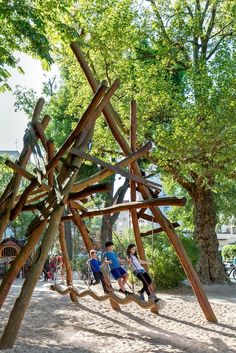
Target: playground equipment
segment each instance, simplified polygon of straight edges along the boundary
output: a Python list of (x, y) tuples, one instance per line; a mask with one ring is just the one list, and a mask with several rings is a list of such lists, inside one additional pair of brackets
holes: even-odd
[[(9, 220), (13, 220), (25, 211), (37, 211), (37, 215), (28, 227), (27, 236), (28, 240), (17, 256), (14, 262), (1, 283), (0, 290), (0, 306), (2, 306), (14, 280), (32, 252), (36, 244), (40, 245), (23, 286), (10, 314), (9, 319), (0, 342), (0, 349), (13, 347), (21, 323), (49, 251), (53, 244), (56, 235), (58, 232), (67, 275), (67, 290), (63, 290), (57, 286), (53, 288), (64, 294), (70, 294), (71, 300), (76, 302), (81, 295), (73, 287), (71, 267), (68, 258), (65, 240), (64, 223), (68, 220), (72, 220), (78, 228), (83, 239), (88, 253), (93, 247), (88, 230), (82, 219), (92, 217), (128, 210), (131, 212), (135, 240), (140, 258), (145, 259), (145, 254), (139, 227), (139, 218), (152, 220), (158, 223), (160, 227), (156, 230), (152, 230), (152, 234), (164, 231), (172, 244), (184, 269), (199, 303), (208, 321), (217, 322), (216, 318), (196, 273), (175, 230), (176, 223), (172, 224), (162, 213), (158, 207), (162, 205), (174, 205), (181, 206), (185, 205), (185, 199), (179, 199), (175, 197), (159, 197), (160, 185), (144, 178), (137, 161), (151, 149), (151, 143), (147, 142), (143, 147), (137, 149), (136, 142), (136, 133), (137, 125), (135, 100), (131, 102), (131, 116), (130, 145), (121, 132), (122, 122), (110, 103), (110, 99), (119, 86), (119, 80), (115, 80), (111, 87), (107, 88), (106, 83), (97, 83), (77, 43), (72, 43), (71, 47), (94, 93), (94, 97), (75, 128), (55, 154), (53, 142), (47, 139), (44, 132), (50, 120), (49, 116), (45, 115), (40, 123), (40, 115), (44, 102), (42, 98), (37, 102), (31, 123), (29, 123), (24, 139), (24, 147), (19, 159), (15, 164), (7, 159), (6, 164), (15, 172), (0, 199), (0, 235), (3, 234)], [(100, 182), (110, 175), (116, 173), (122, 175), (130, 180), (131, 202), (95, 210), (87, 210), (81, 201), (89, 195), (109, 190), (109, 185)], [(96, 120), (102, 112), (114, 137), (126, 157), (116, 164), (112, 165), (92, 156), (86, 152), (91, 141)], [(83, 159), (102, 165), (104, 169), (83, 181), (76, 181)], [(134, 301), (139, 304), (138, 299), (133, 297), (116, 300), (115, 293), (109, 293), (100, 300), (109, 299), (113, 309), (119, 309), (119, 303)], [(25, 170), (32, 152), (35, 156), (37, 165), (33, 173)], [(28, 179), (29, 184), (22, 193), (18, 193), (22, 177)], [(136, 187), (142, 195), (143, 201), (136, 201)], [(64, 209), (67, 204), (72, 213), (65, 215)], [(146, 307), (153, 309), (153, 303), (145, 303)], [(147, 209), (151, 210), (152, 216), (145, 213)], [(94, 294), (86, 293), (97, 299)], [(123, 169), (129, 166), (129, 172)], [(47, 161), (44, 160), (44, 153), (47, 157)], [(45, 153), (41, 152), (43, 146)]]

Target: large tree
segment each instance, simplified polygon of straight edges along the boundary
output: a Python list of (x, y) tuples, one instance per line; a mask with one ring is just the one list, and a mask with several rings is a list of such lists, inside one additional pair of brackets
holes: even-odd
[[(188, 193), (193, 201), (194, 213), (195, 237), (201, 249), (201, 257), (199, 263), (199, 272), (203, 280), (207, 282), (223, 281), (225, 277), (218, 252), (218, 243), (215, 230), (217, 220), (214, 193), (220, 192), (219, 185), (225, 185), (226, 180), (235, 170), (234, 158), (236, 145), (234, 138), (236, 125), (235, 100), (235, 3), (227, 0), (221, 1), (214, 0), (198, 1), (147, 1), (144, 7), (135, 1), (105, 2), (97, 0), (95, 5), (80, 0), (78, 16), (82, 34), (80, 41), (97, 78), (106, 77), (109, 82), (116, 76), (120, 77), (123, 84), (118, 96), (114, 100), (123, 122), (123, 130), (126, 131), (128, 126), (128, 113), (126, 108), (131, 97), (135, 97), (139, 105), (139, 143), (151, 138), (156, 147), (149, 159), (172, 176)], [(68, 55), (65, 61), (72, 78), (75, 73), (73, 63)], [(104, 144), (104, 130), (102, 130), (100, 145)]]

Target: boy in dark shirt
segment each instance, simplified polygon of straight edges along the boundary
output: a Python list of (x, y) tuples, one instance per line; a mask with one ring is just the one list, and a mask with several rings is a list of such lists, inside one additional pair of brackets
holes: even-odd
[[(92, 284), (97, 284), (101, 282), (105, 293), (108, 293), (112, 291), (110, 284), (107, 284), (103, 274), (100, 267), (102, 265), (101, 261), (99, 261), (97, 257), (97, 253), (95, 250), (91, 250), (90, 253), (90, 259), (89, 261), (91, 270), (93, 273), (95, 281), (96, 282)], [(105, 265), (107, 263), (108, 265), (109, 261), (105, 261)]]

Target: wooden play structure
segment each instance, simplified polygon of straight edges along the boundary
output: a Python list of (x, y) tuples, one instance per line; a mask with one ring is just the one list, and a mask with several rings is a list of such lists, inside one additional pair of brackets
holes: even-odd
[[(160, 186), (144, 177), (137, 160), (150, 150), (152, 145), (149, 141), (142, 147), (137, 150), (136, 141), (137, 120), (136, 115), (136, 101), (131, 101), (130, 118), (131, 116), (130, 144), (123, 135), (121, 120), (109, 101), (119, 86), (119, 80), (115, 80), (113, 84), (108, 88), (105, 82), (97, 83), (77, 43), (72, 43), (71, 47), (92, 89), (94, 95), (89, 105), (77, 125), (57, 152), (55, 152), (53, 142), (47, 139), (44, 132), (51, 119), (46, 114), (40, 122), (40, 115), (45, 101), (39, 98), (34, 111), (32, 120), (28, 125), (24, 139), (24, 148), (16, 164), (7, 159), (6, 165), (13, 169), (14, 173), (10, 182), (1, 196), (0, 201), (0, 234), (2, 235), (9, 221), (13, 220), (25, 211), (33, 211), (37, 214), (29, 226), (26, 236), (28, 240), (17, 256), (14, 262), (2, 281), (0, 288), (0, 307), (4, 303), (13, 282), (21, 268), (32, 253), (38, 243), (39, 249), (36, 254), (20, 293), (12, 309), (6, 326), (0, 342), (0, 349), (8, 348), (13, 346), (22, 320), (50, 249), (55, 241), (55, 235), (58, 234), (67, 274), (67, 290), (57, 286), (52, 287), (63, 295), (69, 294), (72, 301), (77, 302), (79, 297), (90, 295), (97, 300), (109, 300), (113, 309), (120, 309), (119, 305), (134, 301), (141, 306), (155, 311), (154, 304), (150, 302), (143, 303), (134, 295), (121, 299), (114, 293), (106, 294), (100, 297), (88, 290), (80, 294), (73, 286), (72, 272), (66, 248), (64, 224), (67, 220), (72, 220), (78, 228), (88, 252), (94, 247), (83, 219), (87, 217), (93, 217), (127, 210), (131, 212), (133, 229), (138, 251), (140, 258), (145, 259), (145, 254), (139, 227), (139, 219), (144, 218), (158, 223), (159, 227), (151, 233), (165, 232), (173, 246), (190, 282), (197, 299), (208, 321), (217, 322), (216, 318), (196, 273), (175, 230), (176, 223), (172, 224), (162, 213), (158, 206), (167, 205), (183, 206), (186, 200), (173, 197), (159, 197)], [(109, 185), (100, 182), (115, 172), (130, 179), (131, 202), (94, 210), (88, 210), (81, 201), (90, 195), (108, 191)], [(116, 143), (120, 146), (124, 156), (117, 164), (112, 165), (92, 156), (88, 151), (88, 147), (93, 137), (93, 133), (96, 120), (102, 112)], [(105, 168), (89, 178), (78, 182), (77, 179), (83, 159), (101, 165)], [(32, 152), (35, 156), (38, 164), (32, 174), (26, 168)], [(22, 178), (26, 178), (29, 182), (23, 192), (19, 193), (19, 188)], [(136, 195), (137, 190), (141, 193), (143, 200), (137, 202)], [(66, 204), (71, 213), (64, 214)], [(147, 209), (151, 210), (152, 216), (146, 213)], [(46, 161), (44, 155), (48, 156)]]

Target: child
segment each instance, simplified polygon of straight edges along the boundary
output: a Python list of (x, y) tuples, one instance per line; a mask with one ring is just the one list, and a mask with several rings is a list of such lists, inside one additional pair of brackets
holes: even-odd
[[(101, 267), (102, 263), (98, 259), (96, 250), (91, 250), (90, 253), (90, 259), (89, 261), (91, 270), (92, 270), (94, 276), (95, 282), (94, 284), (102, 283), (103, 289), (105, 293), (112, 292), (112, 288), (111, 288), (110, 284), (106, 283), (106, 281), (100, 267)], [(105, 260), (105, 263), (109, 263), (108, 261), (106, 262)]]
[(156, 297), (156, 291), (155, 289), (151, 278), (147, 272), (142, 265), (147, 263), (147, 261), (140, 260), (137, 258), (136, 245), (134, 244), (129, 244), (127, 248), (127, 260), (129, 264), (130, 265), (134, 275), (143, 283), (143, 288), (139, 291), (141, 300), (144, 300), (144, 292), (146, 292), (149, 298), (149, 299), (154, 300), (157, 305), (158, 303), (159, 309), (160, 309), (164, 307), (166, 303), (162, 300)]
[(110, 241), (109, 241), (105, 243), (106, 250), (107, 250), (104, 254), (105, 261), (109, 261), (111, 272), (111, 273), (116, 281), (117, 279), (120, 288), (119, 291), (125, 294), (133, 294), (125, 290), (125, 285), (127, 281), (128, 277), (128, 273), (126, 271), (122, 266), (121, 268), (120, 262), (124, 262), (122, 260), (118, 258), (117, 254), (113, 251), (114, 249), (114, 243)]

